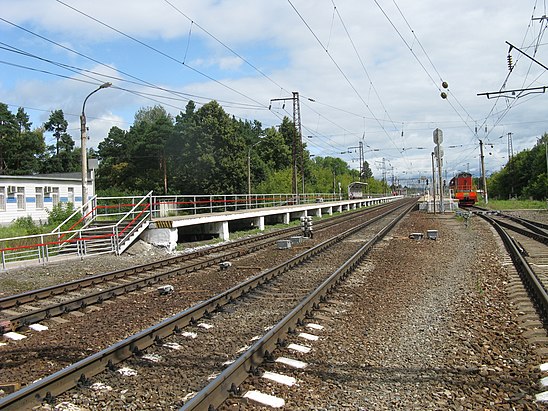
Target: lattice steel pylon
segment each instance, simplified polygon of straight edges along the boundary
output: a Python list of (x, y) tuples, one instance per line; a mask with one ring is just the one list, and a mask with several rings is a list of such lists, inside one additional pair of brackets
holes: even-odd
[(302, 133), (301, 120), (300, 109), (299, 92), (293, 92), (293, 120), (296, 132), (296, 137), (293, 141), (293, 148), (294, 168), (295, 177), (294, 178), (294, 192), (297, 193), (297, 167), (296, 163), (297, 153), (297, 139), (300, 146), (300, 165), (301, 169), (302, 191), (303, 195), (305, 191), (304, 162), (304, 151), (302, 139)]
[(299, 92), (293, 92), (291, 98), (275, 98), (270, 100), (271, 104), (274, 101), (282, 101), (293, 100), (293, 117), (294, 131), (292, 147), (292, 192), (295, 196), (298, 202), (298, 175), (297, 170), (298, 166), (297, 149), (297, 143), (300, 147), (300, 163), (302, 183), (302, 192), (304, 195), (305, 187), (304, 164), (304, 151), (302, 139), (301, 117), (300, 112)]

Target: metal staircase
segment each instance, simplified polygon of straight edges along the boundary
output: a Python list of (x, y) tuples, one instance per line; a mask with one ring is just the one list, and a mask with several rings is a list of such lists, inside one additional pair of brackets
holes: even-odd
[[(120, 205), (98, 204), (96, 195), (70, 216), (51, 232), (59, 235), (59, 252), (66, 253), (76, 253), (80, 256), (92, 254), (110, 253), (121, 254), (129, 247), (150, 224), (151, 218), (152, 191), (140, 198), (136, 203), (134, 198), (130, 203)], [(61, 229), (69, 224), (73, 223), (66, 232)], [(82, 217), (73, 222), (79, 215)], [(83, 212), (89, 209), (89, 213)]]
[(76, 211), (50, 233), (29, 236), (0, 239), (0, 259), (1, 269), (5, 270), (12, 267), (19, 267), (25, 265), (42, 264), (53, 261), (71, 258), (82, 258), (86, 256), (110, 253), (120, 255), (129, 247), (150, 224), (152, 216), (153, 192), (151, 191), (144, 196), (109, 198), (101, 198), (102, 204), (98, 204), (96, 195)]

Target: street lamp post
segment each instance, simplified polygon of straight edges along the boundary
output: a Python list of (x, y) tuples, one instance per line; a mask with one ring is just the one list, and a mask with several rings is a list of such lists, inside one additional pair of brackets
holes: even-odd
[(105, 88), (112, 86), (112, 83), (106, 82), (90, 93), (86, 97), (83, 102), (82, 110), (80, 118), (81, 126), (81, 151), (82, 195), (82, 215), (85, 219), (87, 213), (86, 208), (88, 194), (87, 183), (87, 159), (86, 140), (87, 142), (85, 107), (87, 101), (89, 97), (98, 91)]

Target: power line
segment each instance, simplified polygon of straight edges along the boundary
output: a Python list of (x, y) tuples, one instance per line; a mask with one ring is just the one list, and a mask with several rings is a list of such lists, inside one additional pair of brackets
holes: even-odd
[[(403, 36), (396, 26), (392, 20), (378, 2), (377, 0), (374, 0), (375, 3), (385, 17), (408, 49), (437, 89), (440, 93), (442, 90), (436, 81), (424, 65), (415, 52), (411, 46)], [(450, 100), (446, 99), (446, 100), (455, 112), (468, 127), (472, 132), (472, 129), (465, 120), (460, 113), (451, 102)], [(409, 26), (409, 27), (413, 34), (414, 38), (418, 41), (415, 34), (414, 30)], [(464, 110), (467, 115), (471, 118), (471, 116)], [(455, 101), (460, 104), (455, 97)], [(435, 71), (439, 74), (434, 66)], [(404, 20), (407, 22), (404, 16)], [(464, 107), (460, 106), (464, 109)], [(440, 78), (441, 81), (441, 75)]]
[[(326, 48), (299, 11), (296, 8), (290, 0), (288, 2), (299, 17), (303, 23), (308, 29), (319, 44), (329, 57), (332, 62), (343, 77), (360, 100), (368, 110), (380, 126), (384, 129), (384, 127), (380, 121), (375, 115), (372, 111), (368, 104), (364, 99), (345, 73), (336, 61), (327, 48)], [(386, 135), (392, 144), (396, 147), (396, 145), (386, 130), (385, 131)]]
[(139, 44), (148, 49), (153, 51), (170, 60), (189, 69), (202, 76), (243, 97), (260, 105), (264, 105), (264, 104), (226, 84), (203, 72), (172, 56), (120, 30), (88, 14), (60, 0), (56, 0), (57, 2), (74, 11), (119, 34)]

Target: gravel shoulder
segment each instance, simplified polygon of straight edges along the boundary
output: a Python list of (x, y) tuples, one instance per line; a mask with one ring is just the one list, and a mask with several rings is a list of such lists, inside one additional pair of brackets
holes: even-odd
[[(535, 346), (526, 339), (516, 308), (507, 296), (509, 273), (505, 260), (505, 252), (488, 225), (479, 218), (473, 218), (468, 227), (452, 215), (435, 217), (414, 212), (400, 223), (392, 235), (375, 248), (368, 260), (344, 284), (332, 298), (332, 302), (316, 321), (325, 327), (311, 353), (296, 356), (309, 364), (305, 371), (291, 371), (276, 365), (272, 370), (296, 377), (300, 388), (282, 390), (257, 378), (245, 387), (285, 397), (287, 409), (337, 410), (342, 409), (377, 410), (521, 410), (546, 409), (544, 404), (535, 402), (535, 394), (541, 391), (539, 366), (543, 361)], [(438, 240), (412, 240), (407, 237), (412, 232), (425, 232), (429, 229), (438, 229)], [(282, 355), (295, 357), (295, 353), (287, 349)], [(249, 409), (262, 409), (249, 405)]]

